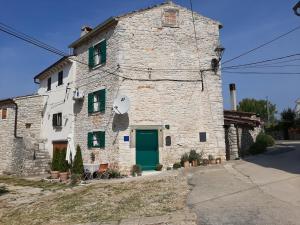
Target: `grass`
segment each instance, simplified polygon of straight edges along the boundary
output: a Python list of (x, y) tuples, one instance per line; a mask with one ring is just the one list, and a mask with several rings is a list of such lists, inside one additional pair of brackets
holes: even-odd
[(23, 225), (32, 225), (53, 223), (62, 224), (70, 224), (96, 222), (105, 221), (117, 221), (126, 218), (133, 218), (143, 216), (151, 216), (162, 215), (166, 213), (182, 209), (185, 205), (186, 196), (188, 192), (187, 181), (182, 177), (169, 177), (164, 179), (152, 180), (139, 180), (130, 182), (112, 183), (99, 183), (72, 190), (43, 198), (30, 205), (22, 206), (18, 208), (9, 210), (3, 213), (0, 224), (18, 224), (21, 220)]
[(0, 183), (2, 183), (15, 186), (27, 186), (36, 188), (40, 188), (44, 190), (58, 190), (63, 189), (67, 187), (65, 184), (57, 183), (52, 183), (45, 181), (41, 180), (37, 181), (33, 180), (24, 179), (16, 177), (8, 176), (0, 176)]

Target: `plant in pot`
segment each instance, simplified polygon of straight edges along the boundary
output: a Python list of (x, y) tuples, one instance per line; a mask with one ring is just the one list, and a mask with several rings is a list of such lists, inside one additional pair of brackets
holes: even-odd
[(139, 165), (133, 165), (131, 173), (133, 177), (134, 175), (134, 177), (137, 176), (141, 176), (142, 174), (141, 166)]
[(176, 169), (174, 170), (181, 168), (181, 163), (179, 162), (177, 162), (173, 164), (173, 169)]
[(210, 164), (215, 164), (215, 160), (213, 155), (209, 155), (208, 158)]
[(161, 164), (157, 164), (155, 170), (158, 171), (162, 171), (163, 165)]
[(69, 167), (68, 162), (67, 162), (65, 158), (66, 158), (66, 149), (64, 149), (60, 151), (60, 161), (59, 159), (60, 167), (59, 165), (60, 177), (61, 181), (65, 181), (68, 180), (69, 172), (68, 173)]
[(60, 153), (58, 149), (55, 149), (53, 153), (53, 155), (51, 165), (51, 169), (50, 174), (51, 172), (51, 178), (54, 179), (58, 179), (59, 177), (59, 155)]
[(189, 157), (188, 153), (184, 153), (181, 157), (181, 165), (186, 168), (190, 167), (189, 166)]
[(198, 161), (199, 155), (196, 151), (192, 149), (190, 152), (189, 157), (189, 162), (192, 163), (192, 166), (195, 167), (198, 165)]
[(83, 163), (81, 149), (79, 145), (77, 145), (76, 152), (74, 159), (74, 161), (71, 169), (72, 175), (76, 175), (73, 177), (78, 179), (76, 180), (79, 181), (82, 176), (84, 172), (84, 168)]
[(91, 152), (90, 157), (92, 163), (94, 163), (95, 159), (95, 153), (93, 152)]

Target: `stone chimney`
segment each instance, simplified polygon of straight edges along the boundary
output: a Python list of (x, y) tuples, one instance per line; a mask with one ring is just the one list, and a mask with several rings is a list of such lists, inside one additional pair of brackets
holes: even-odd
[(92, 28), (88, 26), (83, 26), (81, 29), (81, 33), (80, 37), (84, 36), (85, 35), (91, 31), (92, 31)]
[(229, 85), (230, 89), (230, 93), (231, 105), (231, 110), (235, 111), (237, 110), (237, 106), (236, 91), (236, 87), (234, 83), (233, 83)]

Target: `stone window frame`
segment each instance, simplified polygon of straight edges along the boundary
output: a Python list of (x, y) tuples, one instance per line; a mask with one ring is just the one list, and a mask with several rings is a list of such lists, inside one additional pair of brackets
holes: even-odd
[[(1, 108), (1, 119), (3, 120), (7, 120), (8, 116), (8, 108)], [(5, 114), (3, 112), (4, 110), (5, 112)], [(4, 119), (4, 114), (5, 116), (5, 117)]]
[[(179, 27), (179, 9), (171, 8), (164, 8), (162, 11), (162, 27), (166, 27), (177, 28)], [(168, 23), (166, 20), (166, 13), (175, 13), (176, 17), (176, 22), (174, 23)]]

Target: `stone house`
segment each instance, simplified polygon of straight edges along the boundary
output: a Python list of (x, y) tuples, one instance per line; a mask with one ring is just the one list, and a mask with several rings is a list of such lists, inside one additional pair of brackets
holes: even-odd
[[(219, 35), (220, 23), (194, 12), (197, 41), (195, 41), (192, 11), (169, 1), (162, 4), (116, 17), (110, 18), (94, 28), (84, 27), (80, 38), (68, 46), (72, 48), (76, 65), (76, 88), (85, 95), (83, 100), (74, 102), (74, 137), (75, 143), (81, 146), (84, 162), (89, 164), (91, 151), (95, 154), (97, 163), (108, 163), (117, 167), (123, 171), (129, 171), (133, 164), (140, 164), (144, 170), (153, 169), (159, 162), (165, 168), (180, 160), (181, 155), (193, 149), (204, 152), (206, 157), (210, 154), (225, 159), (225, 149), (223, 107), (223, 100), (221, 90), (221, 70), (212, 71), (211, 66), (212, 59), (218, 58), (215, 49), (220, 45)], [(113, 104), (115, 97), (126, 95), (130, 100), (130, 110), (126, 113), (121, 115), (114, 113)]]

